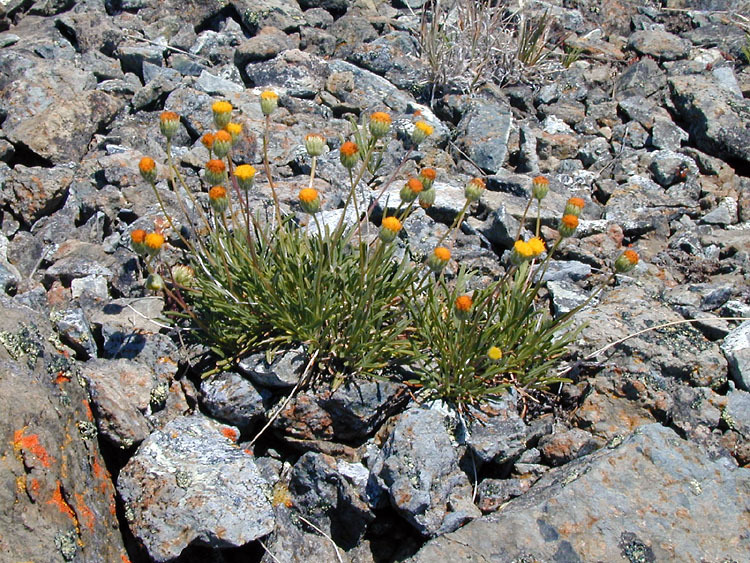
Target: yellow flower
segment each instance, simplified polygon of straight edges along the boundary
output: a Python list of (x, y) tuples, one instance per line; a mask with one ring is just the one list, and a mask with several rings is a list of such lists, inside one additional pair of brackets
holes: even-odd
[(231, 135), (232, 143), (233, 147), (238, 141), (240, 135), (242, 131), (242, 124), (231, 122), (226, 125), (224, 129)]
[(487, 354), (491, 361), (497, 361), (501, 359), (503, 355), (502, 350), (496, 346), (491, 346), (493, 347), (490, 347)]
[(260, 102), (262, 113), (267, 116), (271, 114), (277, 108), (278, 104), (278, 95), (274, 92), (270, 90), (266, 90), (260, 94)]
[(514, 244), (513, 250), (511, 256), (511, 262), (517, 265), (527, 260), (531, 259), (534, 255), (533, 249), (529, 243), (519, 239)]
[(385, 136), (388, 132), (392, 121), (390, 115), (384, 112), (374, 112), (370, 117), (369, 126), (371, 134), (377, 139)]
[(533, 237), (527, 243), (532, 253), (532, 257), (536, 257), (542, 254), (546, 250), (544, 242), (538, 237)]
[(237, 179), (238, 183), (241, 188), (246, 190), (251, 187), (256, 173), (256, 169), (251, 165), (243, 164), (236, 167), (234, 171), (234, 175)]
[(434, 132), (434, 127), (423, 121), (419, 121), (414, 124), (414, 128), (411, 135), (412, 142), (416, 145), (418, 145)]
[(144, 239), (144, 243), (147, 253), (152, 256), (156, 255), (161, 249), (165, 241), (164, 237), (161, 233), (153, 232), (147, 234)]
[(232, 105), (227, 101), (217, 101), (212, 104), (212, 109), (214, 121), (217, 128), (222, 129), (230, 122), (232, 109)]
[(383, 219), (381, 225), (381, 229), (379, 235), (384, 242), (389, 243), (395, 239), (398, 233), (402, 228), (402, 223), (396, 217), (390, 216)]

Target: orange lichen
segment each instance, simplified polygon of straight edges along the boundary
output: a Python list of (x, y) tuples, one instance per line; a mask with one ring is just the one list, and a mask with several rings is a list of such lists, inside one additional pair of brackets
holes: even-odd
[(46, 503), (48, 504), (56, 506), (60, 511), (65, 514), (77, 525), (77, 519), (73, 509), (63, 496), (62, 489), (62, 484), (58, 480), (56, 488), (51, 499)]
[(236, 442), (239, 436), (239, 434), (235, 429), (226, 427), (221, 429), (221, 433), (223, 436), (233, 441), (234, 442)]
[(76, 511), (84, 525), (90, 530), (94, 530), (95, 518), (94, 514), (86, 504), (83, 494), (79, 493), (75, 493), (75, 505)]
[(29, 489), (34, 495), (34, 496), (38, 495), (40, 488), (40, 484), (37, 478), (32, 478), (30, 484)]
[(94, 420), (93, 412), (92, 411), (88, 401), (86, 399), (82, 399), (82, 403), (86, 417), (88, 421), (93, 422)]
[(16, 452), (23, 451), (28, 452), (34, 455), (44, 467), (50, 467), (54, 459), (39, 442), (39, 438), (37, 434), (24, 435), (26, 427), (22, 429), (15, 431), (13, 445)]

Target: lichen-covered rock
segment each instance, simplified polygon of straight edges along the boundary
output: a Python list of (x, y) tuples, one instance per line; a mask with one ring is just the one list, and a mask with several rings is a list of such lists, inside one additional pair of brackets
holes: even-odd
[(253, 461), (252, 454), (239, 448), (234, 441), (240, 436), (235, 428), (217, 423), (203, 416), (197, 415), (174, 419), (160, 431), (154, 431), (118, 475), (117, 488), (125, 505), (125, 515), (132, 532), (144, 545), (153, 559), (162, 562), (175, 558), (192, 542), (216, 547), (241, 546), (273, 531), (274, 517), (269, 498), (270, 492)]
[(726, 336), (721, 346), (721, 349), (726, 357), (729, 367), (729, 374), (739, 388), (746, 391), (750, 391), (750, 321), (745, 321)]
[(508, 563), (519, 560), (608, 561), (637, 558), (646, 561), (673, 560), (692, 561), (711, 560), (742, 560), (750, 548), (750, 538), (747, 533), (747, 514), (750, 509), (750, 469), (729, 469), (721, 463), (709, 461), (697, 446), (681, 439), (671, 430), (658, 424), (646, 425), (612, 449), (604, 449), (545, 474), (527, 494), (513, 500), (498, 512), (482, 518), (453, 533), (428, 542), (410, 562), (457, 561), (495, 561)]
[(265, 406), (264, 402), (270, 398), (270, 393), (266, 390), (256, 388), (251, 382), (234, 372), (222, 372), (204, 380), (201, 384), (202, 402), (209, 414), (219, 419), (242, 428), (246, 428), (261, 419), (265, 412)]

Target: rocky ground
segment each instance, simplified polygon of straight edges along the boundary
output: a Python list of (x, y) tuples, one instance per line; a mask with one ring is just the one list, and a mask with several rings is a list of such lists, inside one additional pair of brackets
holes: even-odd
[[(1, 0), (0, 5), (0, 343), (0, 561), (163, 562), (308, 561), (746, 561), (750, 550), (750, 323), (750, 265), (750, 66), (742, 54), (750, 10), (723, 0), (636, 2), (630, 0), (527, 2), (532, 14), (549, 10), (557, 36), (582, 53), (568, 68), (552, 65), (529, 81), (480, 85), (470, 94), (454, 83), (433, 90), (417, 45), (422, 0), (162, 0)], [(491, 276), (501, 271), (500, 255), (511, 246), (534, 175), (548, 174), (552, 188), (542, 220), (547, 238), (566, 198), (574, 194), (587, 200), (581, 226), (549, 270), (545, 297), (555, 315), (585, 300), (603, 267), (628, 244), (642, 255), (636, 271), (619, 277), (579, 318), (588, 322), (568, 364), (573, 382), (531, 399), (512, 392), (464, 419), (443, 405), (416, 405), (404, 384), (365, 381), (336, 390), (308, 389), (293, 398), (260, 441), (249, 443), (299, 378), (304, 352), (293, 349), (267, 363), (264, 354), (246, 357), (235, 369), (201, 381), (212, 360), (163, 323), (164, 302), (144, 290), (142, 271), (128, 241), (132, 228), (153, 229), (162, 212), (136, 169), (141, 156), (166, 159), (157, 116), (166, 108), (183, 116), (173, 151), (192, 189), (200, 190), (199, 171), (208, 156), (198, 137), (211, 126), (210, 102), (231, 100), (246, 133), (237, 152), (238, 162), (260, 163), (257, 138), (263, 129), (257, 94), (268, 87), (280, 94), (280, 109), (273, 117), (271, 155), (286, 207), (309, 167), (300, 139), (313, 130), (325, 135), (332, 152), (322, 157), (318, 172), (328, 211), (334, 212), (347, 181), (335, 150), (348, 130), (347, 115), (387, 109), (401, 135), (388, 146), (387, 170), (406, 152), (401, 139), (417, 112), (436, 128), (433, 136), (411, 155), (403, 175), (427, 165), (439, 169), (437, 205), (406, 224), (411, 247), (429, 250), (462, 207), (465, 180), (481, 173), (490, 188), (456, 240), (455, 257)], [(641, 333), (592, 358), (590, 353), (651, 326), (695, 320)], [(161, 180), (167, 206), (177, 214), (176, 198)], [(267, 191), (259, 181), (255, 206), (267, 204)]]

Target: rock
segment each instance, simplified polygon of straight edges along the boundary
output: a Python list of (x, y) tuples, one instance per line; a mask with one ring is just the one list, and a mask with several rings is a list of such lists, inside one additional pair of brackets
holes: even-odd
[(378, 458), (371, 468), (371, 479), (376, 479), (386, 489), (392, 505), (403, 518), (424, 536), (432, 536), (453, 530), (478, 515), (478, 509), (453, 511), (449, 500), (454, 489), (458, 492), (467, 487), (470, 498), (470, 489), (467, 476), (458, 468), (458, 457), (453, 438), (447, 429), (444, 415), (435, 409), (413, 408), (400, 415)]
[(18, 163), (5, 181), (4, 189), (0, 199), (7, 203), (17, 216), (23, 220), (27, 225), (31, 225), (39, 218), (56, 210), (66, 197), (68, 187), (72, 182), (75, 171), (74, 167), (61, 166), (53, 168), (35, 167), (27, 167)]
[(266, 354), (262, 353), (253, 354), (240, 360), (237, 368), (250, 378), (256, 385), (273, 388), (291, 388), (297, 384), (307, 362), (303, 346), (292, 350), (288, 350), (277, 354), (269, 364)]
[(662, 186), (667, 187), (677, 182), (683, 181), (688, 173), (698, 175), (698, 169), (694, 161), (689, 157), (685, 155), (671, 151), (663, 150), (651, 154), (652, 159), (649, 168), (653, 175), (654, 180)]
[(727, 396), (727, 403), (725, 408), (721, 414), (722, 419), (730, 429), (737, 432), (743, 437), (745, 441), (750, 441), (750, 393), (739, 390), (733, 390)]
[(516, 404), (518, 397), (517, 393), (509, 393), (499, 401), (489, 401), (480, 407), (469, 411), (469, 420), (464, 441), (480, 463), (494, 463), (500, 465), (506, 463), (519, 455), (526, 448), (527, 429), (525, 424), (518, 414)]
[(62, 341), (71, 347), (86, 358), (96, 357), (98, 351), (91, 328), (82, 309), (77, 306), (72, 306), (64, 310), (57, 312), (53, 312), (50, 316)]
[(511, 499), (522, 495), (528, 491), (530, 485), (529, 480), (524, 480), (516, 478), (504, 479), (489, 479), (482, 480), (477, 489), (478, 496), (477, 505), (483, 513), (495, 512), (505, 503)]
[(228, 423), (245, 429), (259, 420), (265, 413), (265, 406), (264, 402), (270, 398), (270, 394), (266, 391), (256, 389), (248, 380), (233, 372), (223, 372), (202, 381), (201, 388), (202, 402), (207, 412), (213, 416)]
[(738, 217), (738, 204), (736, 199), (732, 197), (726, 197), (721, 200), (717, 207), (707, 213), (701, 218), (701, 222), (711, 224), (725, 226), (737, 223)]
[(248, 63), (268, 60), (273, 58), (285, 50), (299, 47), (289, 35), (276, 28), (271, 27), (267, 27), (260, 30), (258, 34), (249, 39), (242, 41), (235, 51), (234, 57), (234, 61), (238, 68), (244, 68)]
[(510, 134), (512, 122), (512, 117), (508, 107), (495, 103), (477, 101), (465, 115), (457, 126), (460, 133), (456, 141), (477, 166), (491, 174), (497, 173), (504, 166), (508, 152), (508, 141)]
[(547, 288), (550, 294), (552, 301), (552, 313), (557, 317), (564, 315), (577, 308), (585, 304), (589, 297), (578, 285), (566, 279), (554, 280), (547, 280)]
[(618, 99), (621, 99), (636, 95), (647, 97), (651, 96), (662, 88), (666, 86), (667, 82), (666, 76), (653, 59), (648, 58), (644, 58), (629, 66), (616, 80), (616, 95)]
[(317, 57), (294, 49), (283, 52), (272, 60), (255, 63), (249, 63), (244, 70), (250, 80), (258, 87), (275, 89), (279, 93), (283, 93), (300, 98), (312, 98), (320, 91), (324, 89), (325, 81), (329, 73), (323, 60)]
[(298, 30), (305, 22), (304, 16), (297, 2), (288, 0), (232, 0), (231, 3), (240, 15), (244, 26), (254, 32), (265, 27), (275, 27), (287, 33)]
[(670, 77), (669, 84), (672, 101), (679, 115), (687, 122), (691, 123), (691, 135), (695, 138), (698, 148), (710, 154), (723, 158), (738, 159), (750, 164), (750, 130), (743, 125), (748, 122), (746, 116), (750, 108), (750, 103), (746, 100), (738, 100), (717, 86), (716, 80), (702, 75)]
[(737, 387), (745, 391), (750, 391), (750, 321), (745, 321), (726, 336), (721, 346), (721, 349), (725, 356), (729, 367), (729, 374), (732, 380), (736, 383)]
[(366, 498), (362, 498), (353, 484), (339, 472), (335, 458), (324, 454), (309, 452), (299, 458), (292, 471), (289, 486), (293, 505), (317, 526), (328, 534), (336, 544), (347, 550), (355, 547), (363, 535), (367, 526), (375, 516), (368, 506)]
[(244, 86), (234, 81), (214, 75), (203, 69), (195, 84), (195, 88), (210, 95), (220, 95), (225, 96), (233, 92), (240, 92), (244, 91)]
[(361, 442), (371, 434), (392, 414), (399, 411), (408, 400), (407, 388), (401, 384), (389, 381), (376, 381), (359, 380), (347, 382), (334, 391), (328, 390), (307, 391), (297, 394), (281, 412), (274, 424), (274, 428), (294, 438), (307, 440), (312, 439), (336, 440), (350, 442)]
[(132, 532), (143, 544), (154, 561), (164, 562), (175, 558), (193, 541), (213, 547), (229, 547), (240, 546), (270, 533), (274, 525), (274, 513), (268, 500), (270, 493), (255, 464), (252, 455), (238, 448), (234, 440), (240, 435), (234, 427), (222, 425), (200, 415), (177, 418), (166, 425), (163, 430), (153, 432), (143, 443), (121, 471), (117, 480), (117, 489), (124, 502), (126, 518)]
[(649, 56), (659, 60), (673, 60), (687, 58), (690, 48), (690, 42), (666, 31), (652, 30), (643, 30), (632, 33), (628, 40), (628, 47), (634, 50), (641, 55)]
[(72, 240), (63, 243), (49, 259), (54, 263), (46, 269), (46, 277), (60, 280), (67, 285), (74, 279), (92, 276), (100, 276), (108, 279), (113, 277), (115, 265), (112, 257), (106, 254), (101, 245)]
[(126, 554), (118, 524), (113, 486), (99, 449), (94, 422), (85, 392), (75, 373), (75, 365), (50, 347), (48, 338), (52, 336), (51, 327), (45, 317), (24, 306), (19, 306), (8, 300), (2, 300), (0, 320), (0, 406), (0, 437), (5, 445), (0, 460), (0, 480), (5, 484), (0, 489), (0, 525), (3, 535), (0, 545), (4, 558), (14, 561), (44, 560), (49, 561), (120, 561)]
[(655, 148), (664, 150), (677, 151), (681, 148), (683, 143), (689, 140), (689, 134), (676, 125), (670, 118), (658, 117), (653, 120), (653, 126), (651, 131), (650, 144)]
[(577, 428), (573, 428), (566, 431), (552, 434), (544, 437), (539, 443), (539, 449), (543, 457), (550, 465), (555, 466), (563, 465), (576, 458), (587, 455), (595, 451), (604, 445), (605, 441), (592, 435), (588, 432)]
[(672, 393), (673, 403), (669, 412), (673, 424), (687, 436), (695, 436), (700, 430), (700, 425), (709, 429), (717, 428), (721, 417), (721, 410), (717, 407), (719, 396), (711, 390), (703, 387), (696, 388), (681, 386)]
[[(527, 494), (511, 501), (499, 512), (482, 518), (453, 533), (428, 542), (410, 562), (494, 560), (507, 563), (520, 559), (575, 561), (657, 560), (700, 560), (708, 554), (717, 559), (742, 559), (750, 546), (750, 539), (746, 537), (744, 519), (750, 501), (745, 492), (750, 481), (750, 469), (729, 469), (720, 463), (709, 461), (697, 446), (680, 439), (673, 431), (656, 423), (642, 428), (612, 449), (604, 449), (545, 474)], [(569, 506), (576, 505), (575, 518), (572, 522)]]

